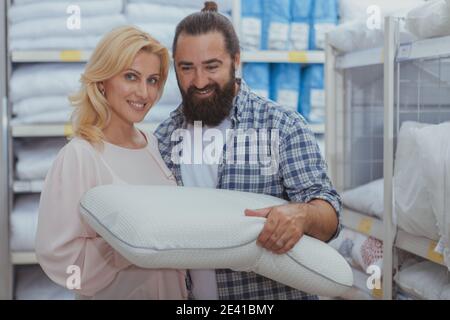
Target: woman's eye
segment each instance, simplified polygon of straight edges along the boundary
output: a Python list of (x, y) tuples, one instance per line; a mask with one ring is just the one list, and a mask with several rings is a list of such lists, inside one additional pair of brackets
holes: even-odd
[(126, 80), (130, 80), (131, 81), (136, 80), (136, 76), (135, 75), (131, 73), (129, 73), (125, 74), (125, 76)]
[(159, 79), (157, 78), (151, 78), (148, 80), (149, 84), (154, 84), (158, 83)]

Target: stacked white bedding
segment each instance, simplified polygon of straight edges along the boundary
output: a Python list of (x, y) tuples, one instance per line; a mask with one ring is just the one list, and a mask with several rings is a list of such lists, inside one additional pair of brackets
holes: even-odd
[(19, 300), (71, 300), (75, 299), (74, 292), (67, 289), (56, 284), (47, 277), (39, 265), (32, 265), (30, 266), (17, 266), (15, 269), (16, 272), (15, 277), (15, 292), (14, 299)]
[(46, 139), (32, 139), (16, 141), (16, 145), (14, 149), (17, 160), (16, 167), (16, 178), (20, 180), (41, 180), (45, 179), (46, 175), (58, 153), (61, 148), (65, 145), (66, 141), (64, 138), (48, 138)]
[(84, 69), (84, 64), (80, 63), (42, 63), (40, 64), (23, 64), (18, 66), (13, 71), (10, 84), (10, 98), (13, 105), (12, 109), (14, 117), (13, 123), (31, 124), (32, 123), (67, 123), (73, 110), (70, 106), (68, 95), (76, 92), (79, 88), (80, 84), (79, 80)]
[[(448, 138), (450, 134), (450, 123), (446, 122), (435, 125), (406, 121), (401, 125), (397, 140), (397, 146), (394, 165), (393, 190), (394, 198), (393, 222), (401, 229), (411, 234), (427, 238), (432, 240), (439, 241), (438, 252), (444, 255), (445, 262), (450, 268), (450, 252), (448, 239), (450, 232), (450, 143)], [(381, 218), (383, 213), (383, 180), (380, 179), (353, 189), (345, 191), (342, 195), (344, 206), (357, 212)]]
[[(174, 38), (176, 26), (181, 20), (190, 14), (201, 11), (204, 1), (193, 0), (187, 1), (143, 1), (129, 1), (126, 7), (126, 17), (128, 22), (147, 32), (165, 46), (171, 50), (172, 44)], [(219, 11), (223, 14), (229, 17), (228, 13), (231, 9), (232, 1), (218, 1)]]
[(417, 299), (438, 300), (450, 300), (450, 280), (447, 268), (429, 261), (417, 262), (419, 263), (407, 264), (395, 275), (394, 280), (403, 292)]
[[(382, 0), (339, 0), (340, 9), (341, 25), (334, 29), (328, 33), (330, 44), (342, 52), (348, 52), (369, 49), (383, 46), (384, 36), (384, 17), (391, 15), (397, 17), (405, 17), (410, 10), (423, 4), (425, 0), (402, 0), (398, 1)], [(415, 41), (416, 37), (406, 30), (401, 23), (400, 38), (401, 42)]]
[(450, 123), (446, 122), (436, 125), (430, 125), (414, 122), (404, 122), (401, 127), (398, 138), (398, 143), (394, 171), (394, 214), (400, 228), (410, 233), (439, 241), (438, 252), (444, 255), (444, 260), (450, 269), (450, 254), (448, 238), (450, 230), (450, 201), (450, 152)]
[[(198, 10), (203, 9), (204, 1), (202, 0), (127, 0), (128, 3), (145, 3), (160, 4), (164, 5), (184, 7), (191, 8)], [(233, 0), (218, 0), (214, 2), (218, 4), (220, 11), (224, 12), (228, 12), (232, 10)]]
[(406, 22), (406, 29), (419, 38), (429, 38), (450, 35), (450, 0), (431, 0), (415, 8), (408, 12)]
[(40, 194), (29, 194), (27, 195), (20, 195), (15, 199), (13, 211), (10, 216), (10, 247), (13, 252), (33, 252), (35, 248), (35, 238), (37, 226), (39, 202)]
[(126, 20), (123, 14), (123, 0), (97, 0), (61, 1), (47, 0), (43, 1), (27, 0), (23, 1), (15, 1), (11, 7), (9, 13), (10, 28), (9, 28), (10, 50), (77, 49), (93, 49), (103, 35), (115, 27), (126, 24)]

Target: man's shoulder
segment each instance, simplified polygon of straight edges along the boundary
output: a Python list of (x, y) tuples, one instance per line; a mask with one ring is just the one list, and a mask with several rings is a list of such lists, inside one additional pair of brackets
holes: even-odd
[(176, 113), (171, 113), (170, 117), (165, 120), (159, 124), (155, 131), (153, 133), (155, 137), (160, 143), (166, 141), (168, 138), (170, 141), (170, 137), (174, 130), (178, 129), (180, 126), (178, 118), (177, 120), (177, 115), (174, 114)]

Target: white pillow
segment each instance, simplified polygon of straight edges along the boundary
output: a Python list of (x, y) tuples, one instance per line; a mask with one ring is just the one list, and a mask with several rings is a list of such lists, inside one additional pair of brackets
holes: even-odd
[(384, 195), (384, 179), (378, 179), (371, 182), (355, 188), (346, 191), (342, 193), (342, 198), (343, 204), (347, 207), (360, 213), (361, 213), (381, 218), (383, 217), (384, 207), (384, 201), (383, 203)]
[(359, 20), (361, 19), (366, 20), (370, 17), (374, 15), (374, 11), (367, 12), (370, 6), (376, 6), (380, 9), (381, 19), (386, 16), (396, 13), (397, 11), (401, 11), (413, 8), (424, 3), (424, 0), (398, 0), (394, 1), (390, 0), (340, 0), (339, 3), (340, 17), (340, 21), (343, 23), (350, 21)]
[(413, 9), (407, 14), (406, 27), (410, 32), (420, 38), (427, 38), (450, 35), (450, 1), (441, 0), (427, 2)]
[(429, 261), (424, 261), (404, 268), (397, 273), (394, 278), (397, 283), (403, 291), (418, 298), (433, 300), (440, 299), (446, 285), (449, 285), (448, 272), (445, 267), (442, 266)]
[(286, 254), (277, 255), (255, 244), (256, 240), (263, 227), (266, 219), (259, 217), (248, 217), (244, 215), (244, 208), (260, 208), (287, 203), (284, 200), (270, 196), (228, 190), (165, 186), (130, 186), (108, 185), (93, 188), (84, 195), (81, 201), (81, 211), (84, 218), (110, 245), (131, 262), (143, 268), (209, 269), (227, 268), (239, 271), (252, 271), (294, 288), (313, 294), (332, 297), (341, 295), (352, 286), (353, 278), (351, 269), (345, 260), (335, 249), (323, 242), (308, 236), (303, 236), (296, 246)]
[(431, 125), (416, 131), (417, 144), (420, 146), (421, 150), (419, 159), (423, 176), (424, 189), (425, 189), (429, 200), (428, 204), (432, 210), (433, 215), (433, 219), (437, 224), (440, 239), (440, 245), (443, 249), (442, 252), (447, 265), (450, 270), (450, 255), (448, 239), (450, 232), (450, 143), (449, 139), (450, 133), (450, 123), (446, 122), (438, 125)]
[(423, 173), (421, 170), (421, 164), (420, 155), (423, 151), (424, 145), (416, 141), (416, 132), (428, 124), (407, 121), (402, 124), (399, 132), (397, 146), (394, 170), (393, 186), (394, 196), (394, 217), (397, 221), (399, 227), (405, 231), (412, 234), (426, 237), (434, 240), (438, 240), (438, 229), (436, 225), (436, 220), (432, 211), (430, 201), (426, 191)]

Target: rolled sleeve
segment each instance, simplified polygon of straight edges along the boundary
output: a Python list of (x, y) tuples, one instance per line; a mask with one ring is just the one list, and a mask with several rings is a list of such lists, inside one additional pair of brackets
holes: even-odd
[(334, 235), (329, 241), (337, 237), (341, 229), (341, 213), (342, 204), (340, 196), (334, 188), (327, 174), (327, 167), (314, 136), (305, 123), (299, 120), (292, 124), (288, 132), (282, 139), (280, 146), (280, 170), (285, 188), (290, 201), (306, 203), (316, 199), (321, 199), (327, 201), (335, 210), (338, 220), (338, 226)]

